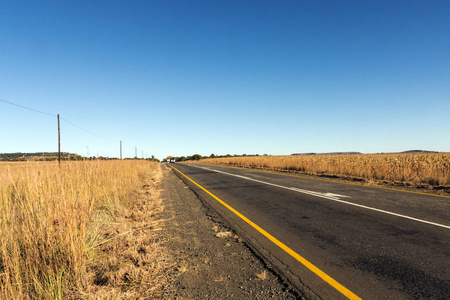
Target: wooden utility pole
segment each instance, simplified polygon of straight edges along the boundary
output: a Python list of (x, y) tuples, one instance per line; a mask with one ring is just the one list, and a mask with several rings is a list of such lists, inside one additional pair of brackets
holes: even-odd
[(60, 138), (60, 118), (59, 114), (57, 114), (58, 126), (58, 156), (59, 168), (61, 164), (61, 155)]
[(122, 160), (122, 141), (120, 141), (120, 160)]

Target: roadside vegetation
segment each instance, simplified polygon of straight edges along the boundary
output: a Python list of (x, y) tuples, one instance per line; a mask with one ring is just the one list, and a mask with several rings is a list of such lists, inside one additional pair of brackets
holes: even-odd
[[(0, 153), (0, 161), (24, 161), (22, 162), (31, 161), (54, 161), (58, 160), (58, 152), (45, 152), (27, 153), (23, 153), (17, 152), (19, 153)], [(82, 156), (65, 152), (61, 152), (61, 160), (68, 160), (72, 161), (81, 160), (85, 159)]]
[(141, 160), (117, 161), (98, 161), (63, 162), (60, 169), (55, 162), (0, 163), (0, 299), (117, 299), (121, 298), (134, 299), (143, 294), (156, 295), (160, 292), (164, 283), (164, 263), (161, 259), (163, 251), (155, 236), (159, 223), (157, 215), (161, 209), (158, 184), (161, 174), (159, 163)]
[[(193, 154), (195, 155), (187, 156), (183, 156), (177, 157), (169, 156), (162, 161), (165, 162), (169, 160), (170, 158), (174, 158), (176, 162), (191, 161), (197, 161), (202, 159), (211, 158), (231, 157), (250, 156), (260, 156), (257, 154), (252, 154), (248, 155), (246, 154), (240, 155), (234, 154), (233, 156), (229, 154), (223, 155), (218, 155), (212, 154), (209, 156), (203, 156), (199, 154)], [(267, 154), (264, 154), (264, 156), (267, 156)]]
[[(58, 152), (45, 152), (25, 153), (0, 153), (0, 162), (14, 162), (41, 161), (54, 161), (58, 160), (59, 156)], [(118, 158), (114, 157), (93, 156), (89, 157), (84, 157), (79, 155), (66, 152), (61, 152), (61, 161), (70, 161), (93, 160), (118, 160)], [(158, 162), (160, 161), (152, 155), (151, 158), (147, 158), (146, 160)], [(143, 158), (126, 158), (123, 160), (143, 160)]]
[(343, 154), (311, 155), (271, 156), (256, 156), (209, 158), (203, 159), (199, 162), (206, 164), (261, 169), (275, 171), (281, 171), (320, 176), (333, 177), (375, 183), (400, 185), (435, 189), (450, 192), (450, 153), (398, 153), (396, 154)]

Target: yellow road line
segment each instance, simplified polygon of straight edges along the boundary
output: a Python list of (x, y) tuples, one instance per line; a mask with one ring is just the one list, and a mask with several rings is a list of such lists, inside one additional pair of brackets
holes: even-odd
[(256, 172), (259, 172), (278, 175), (285, 176), (300, 178), (304, 179), (321, 181), (342, 184), (351, 185), (363, 187), (380, 189), (396, 191), (416, 194), (432, 196), (436, 197), (449, 198), (450, 200), (450, 196), (440, 195), (428, 193), (419, 192), (403, 190), (399, 189), (382, 187), (378, 186), (369, 186), (356, 183), (346, 182), (335, 181), (326, 179), (314, 178), (307, 177), (296, 175), (289, 174), (285, 174), (280, 171), (269, 171), (250, 168), (242, 167), (234, 167), (219, 165), (206, 164), (206, 165), (213, 166), (243, 170), (248, 170)]
[(253, 222), (219, 198), (213, 194), (196, 182), (173, 166), (170, 166), (197, 186), (213, 198), (235, 214), (271, 241), (306, 267), (311, 271), (338, 291), (345, 296), (350, 299), (361, 299), (356, 295), (345, 287), (332, 278), (314, 265), (284, 244)]

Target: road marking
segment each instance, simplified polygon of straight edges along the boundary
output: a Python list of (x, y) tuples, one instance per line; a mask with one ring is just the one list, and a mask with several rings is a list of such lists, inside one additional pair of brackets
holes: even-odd
[(445, 225), (420, 219), (392, 212), (363, 205), (343, 200), (340, 199), (340, 198), (349, 196), (340, 195), (331, 193), (324, 193), (305, 190), (292, 187), (287, 187), (258, 180), (248, 177), (229, 173), (208, 168), (204, 167), (196, 166), (187, 164), (190, 166), (203, 169), (220, 173), (260, 183), (285, 189), (294, 191), (319, 197), (338, 202), (345, 204), (354, 206), (395, 216), (415, 221), (448, 229), (450, 229), (450, 226)]
[(298, 192), (328, 199), (333, 200), (341, 200), (338, 198), (347, 197), (351, 197), (349, 196), (342, 195), (330, 193), (324, 193), (311, 191), (297, 188), (293, 187), (287, 187), (280, 185), (267, 182), (240, 175), (233, 174), (217, 170), (199, 166), (190, 165), (188, 164), (190, 166), (207, 170), (212, 171), (223, 174), (240, 178), (252, 181), (263, 184), (281, 188), (290, 190)]
[[(352, 292), (307, 260), (294, 251), (263, 229), (246, 217), (233, 208), (225, 202), (213, 194), (196, 182), (173, 166), (170, 166), (197, 186), (217, 201), (239, 217), (271, 241), (276, 245), (294, 258), (323, 280), (349, 299), (355, 300), (362, 299)], [(236, 176), (245, 177), (238, 175)]]
[(339, 198), (351, 198), (351, 196), (342, 195), (333, 193), (328, 193), (330, 192), (326, 193), (325, 194), (325, 195), (330, 196), (335, 196)]

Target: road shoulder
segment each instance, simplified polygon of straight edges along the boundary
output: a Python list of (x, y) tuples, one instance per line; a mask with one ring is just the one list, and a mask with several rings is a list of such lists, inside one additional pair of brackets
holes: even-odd
[(163, 168), (162, 196), (164, 208), (163, 217), (166, 221), (161, 235), (165, 240), (165, 244), (170, 253), (173, 266), (169, 283), (166, 287), (163, 295), (163, 299), (269, 299), (297, 299), (301, 298), (260, 260), (214, 211), (204, 206), (198, 198), (171, 170)]

